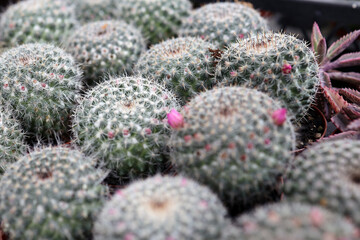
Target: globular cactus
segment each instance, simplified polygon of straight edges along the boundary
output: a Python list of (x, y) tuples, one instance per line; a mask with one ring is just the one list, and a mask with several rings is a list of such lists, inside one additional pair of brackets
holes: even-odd
[(285, 240), (323, 240), (327, 239), (340, 240), (340, 239), (353, 240), (358, 239), (359, 233), (355, 226), (346, 219), (341, 216), (327, 210), (319, 206), (296, 203), (288, 203), (284, 202), (270, 205), (257, 208), (253, 213), (243, 215), (235, 222), (239, 232), (233, 231), (224, 234), (228, 235), (221, 240), (236, 240), (240, 239), (255, 240), (266, 240), (270, 239)]
[(139, 72), (142, 76), (148, 76), (153, 78), (160, 83), (165, 84), (167, 88), (173, 90), (176, 95), (181, 99), (184, 104), (187, 101), (197, 93), (213, 86), (213, 79), (212, 75), (215, 71), (214, 66), (214, 59), (212, 50), (216, 49), (213, 45), (199, 38), (188, 37), (184, 38), (178, 38), (165, 41), (154, 46), (141, 56), (135, 67), (135, 71)]
[(146, 240), (150, 239), (165, 240), (182, 239), (193, 240), (197, 239), (218, 240), (221, 235), (222, 230), (226, 223), (225, 216), (226, 212), (223, 206), (216, 196), (209, 190), (193, 181), (179, 176), (175, 177), (163, 176), (165, 177), (157, 176), (133, 183), (123, 190), (119, 190), (114, 196), (104, 207), (95, 224), (94, 231), (94, 239), (99, 240), (106, 239), (110, 240), (121, 239)]
[(239, 211), (257, 204), (275, 199), (280, 195), (281, 178), (285, 173), (288, 165), (292, 160), (291, 152), (294, 148), (295, 140), (293, 128), (286, 114), (286, 109), (281, 108), (280, 104), (265, 94), (252, 89), (237, 87), (226, 87), (215, 89), (202, 93), (190, 101), (184, 108), (182, 112), (183, 119), (177, 118), (184, 123), (175, 127), (171, 138), (170, 145), (173, 149), (171, 156), (171, 161), (179, 172), (195, 179), (202, 183), (211, 187), (230, 208)]
[(354, 221), (359, 228), (360, 224), (360, 213), (358, 210), (360, 207), (360, 194), (359, 183), (360, 176), (359, 172), (360, 168), (360, 141), (356, 140), (332, 140), (319, 143), (304, 151), (296, 160), (286, 182), (284, 190), (286, 198), (292, 201), (300, 201), (320, 205), (333, 211), (348, 217)]
[(117, 0), (77, 0), (74, 2), (76, 6), (76, 15), (80, 23), (85, 24), (91, 22), (105, 20), (111, 20), (116, 18), (116, 5)]
[(150, 44), (155, 44), (169, 38), (177, 35), (182, 22), (182, 18), (187, 17), (190, 13), (192, 6), (189, 0), (121, 0), (117, 2), (118, 9), (117, 10), (117, 16), (122, 19), (135, 25), (140, 28), (144, 36)]
[(220, 2), (218, 3), (208, 4), (193, 11), (183, 22), (180, 31), (180, 35), (187, 36), (200, 37), (210, 42), (214, 43), (217, 47), (222, 49), (232, 43), (236, 42), (238, 38), (246, 38), (251, 33), (259, 33), (267, 30), (267, 21), (261, 17), (259, 13), (252, 8), (238, 3)]
[(160, 169), (163, 160), (161, 155), (165, 150), (165, 146), (170, 130), (166, 122), (162, 120), (166, 118), (166, 114), (173, 108), (177, 108), (178, 104), (173, 94), (166, 90), (160, 85), (150, 80), (144, 78), (133, 76), (135, 77), (122, 77), (109, 80), (100, 84), (92, 89), (85, 97), (75, 111), (73, 123), (73, 129), (75, 136), (75, 141), (81, 146), (82, 150), (89, 154), (94, 154), (108, 169), (112, 169), (119, 176), (125, 178), (129, 177), (132, 178), (141, 177), (154, 174)]
[(20, 120), (24, 130), (30, 134), (40, 138), (50, 138), (55, 135), (61, 135), (67, 131), (68, 120), (73, 107), (79, 97), (79, 92), (82, 86), (80, 79), (82, 73), (72, 57), (63, 50), (48, 44), (25, 44), (7, 51), (2, 54), (0, 58), (0, 77), (1, 81), (0, 90), (0, 99), (10, 104), (13, 109), (15, 117)]
[(48, 239), (60, 240), (67, 239), (88, 239), (91, 232), (95, 215), (100, 211), (107, 193), (107, 188), (99, 184), (105, 176), (103, 172), (94, 168), (94, 163), (93, 159), (87, 158), (79, 151), (61, 147), (55, 148), (50, 147), (32, 152), (10, 166), (0, 180), (0, 212), (3, 230), (9, 234), (11, 239), (43, 240)]
[(306, 113), (313, 101), (316, 93), (319, 82), (319, 68), (313, 53), (306, 43), (290, 35), (279, 33), (267, 33), (265, 34), (253, 35), (247, 39), (241, 40), (237, 43), (232, 44), (222, 55), (216, 68), (215, 75), (216, 80), (221, 86), (238, 85), (254, 88), (260, 91), (267, 92), (271, 97), (282, 100), (287, 107), (296, 117), (295, 121), (299, 121)]
[(79, 63), (81, 63), (87, 83), (91, 86), (107, 77), (105, 74), (115, 75), (124, 73), (131, 74), (135, 63), (139, 58), (141, 53), (145, 51), (145, 42), (139, 31), (135, 28), (121, 21), (99, 21), (97, 22), (89, 23), (76, 30), (66, 42), (68, 52), (72, 54)]
[(25, 135), (21, 129), (20, 125), (17, 120), (13, 118), (10, 110), (5, 107), (1, 106), (0, 109), (0, 176), (4, 172), (6, 168), (9, 164), (14, 162), (21, 156), (26, 153), (26, 145), (24, 142)]
[(78, 25), (75, 15), (75, 10), (74, 6), (62, 0), (26, 0), (12, 5), (2, 14), (0, 22), (0, 39), (5, 42), (9, 46), (16, 46), (20, 44), (37, 42), (58, 44), (62, 41), (64, 36), (65, 36)]

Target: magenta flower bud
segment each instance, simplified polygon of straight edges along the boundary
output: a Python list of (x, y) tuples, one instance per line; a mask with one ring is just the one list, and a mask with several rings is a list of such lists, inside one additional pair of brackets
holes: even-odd
[(182, 115), (175, 109), (172, 109), (167, 115), (169, 125), (173, 128), (176, 129), (180, 128), (184, 126), (184, 119)]
[(292, 66), (289, 64), (284, 64), (282, 68), (283, 75), (284, 74), (290, 74), (292, 69)]
[(283, 125), (286, 120), (287, 109), (283, 108), (277, 110), (272, 113), (272, 119), (274, 120), (275, 124), (279, 126)]

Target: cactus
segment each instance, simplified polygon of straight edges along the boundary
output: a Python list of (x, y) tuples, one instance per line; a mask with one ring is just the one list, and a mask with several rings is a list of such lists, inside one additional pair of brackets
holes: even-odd
[(135, 67), (135, 71), (137, 71), (144, 76), (149, 76), (161, 83), (165, 84), (167, 88), (171, 89), (181, 99), (184, 104), (187, 101), (197, 93), (206, 89), (211, 88), (214, 82), (211, 75), (214, 71), (214, 59), (212, 55), (211, 49), (216, 48), (211, 44), (199, 38), (187, 37), (168, 40), (154, 46), (141, 56)]
[(20, 125), (16, 119), (12, 118), (12, 114), (10, 110), (5, 107), (0, 106), (0, 111), (0, 177), (6, 169), (7, 165), (16, 161), (20, 156), (26, 152), (26, 146), (24, 142), (24, 134), (21, 129)]
[(166, 116), (167, 112), (172, 108), (177, 108), (178, 104), (172, 93), (169, 92), (160, 85), (150, 80), (144, 78), (133, 76), (135, 77), (121, 77), (104, 82), (93, 88), (85, 97), (82, 102), (77, 108), (74, 115), (73, 128), (76, 142), (80, 145), (83, 151), (89, 154), (93, 154), (104, 163), (105, 167), (113, 170), (119, 176), (125, 178), (129, 177), (134, 178), (150, 175), (155, 173), (160, 169), (162, 161), (161, 155), (165, 149), (164, 147), (169, 135), (169, 129), (166, 123), (162, 121)]
[(94, 85), (94, 83), (106, 78), (105, 74), (117, 75), (124, 72), (130, 74), (132, 73), (133, 66), (139, 58), (141, 53), (145, 51), (145, 43), (139, 31), (133, 27), (121, 21), (99, 21), (97, 22), (89, 23), (76, 30), (67, 41), (67, 50), (74, 56), (76, 60), (82, 64), (86, 80), (89, 85)]
[(47, 44), (25, 44), (7, 51), (2, 54), (0, 58), (0, 77), (1, 81), (0, 90), (0, 98), (11, 105), (14, 111), (15, 117), (20, 120), (22, 125), (26, 132), (38, 137), (48, 138), (59, 135), (67, 131), (68, 118), (73, 107), (78, 97), (81, 86), (80, 78), (82, 73), (71, 56), (61, 49)]
[(151, 44), (155, 44), (169, 38), (177, 35), (183, 18), (189, 15), (192, 7), (190, 0), (121, 0), (117, 2), (118, 9), (117, 14), (118, 17), (132, 23), (141, 29), (143, 34)]
[(173, 148), (171, 159), (176, 168), (182, 173), (194, 178), (200, 182), (211, 187), (231, 209), (244, 208), (276, 198), (279, 194), (281, 178), (285, 173), (287, 166), (292, 160), (291, 152), (294, 148), (295, 140), (293, 128), (290, 122), (286, 117), (286, 111), (280, 108), (280, 104), (263, 93), (254, 90), (238, 87), (225, 87), (215, 89), (202, 93), (189, 102), (182, 112), (184, 120), (183, 127), (174, 129), (170, 143)]
[(0, 21), (0, 38), (9, 46), (16, 46), (20, 44), (37, 42), (59, 44), (63, 39), (78, 23), (75, 16), (75, 9), (72, 5), (60, 0), (26, 0), (10, 6), (2, 15)]
[(133, 183), (123, 190), (118, 191), (112, 199), (106, 204), (95, 223), (94, 234), (94, 240), (107, 239), (135, 239), (139, 240), (156, 239), (160, 240), (181, 239), (193, 240), (198, 239), (207, 239), (212, 240), (219, 239), (223, 228), (226, 224), (225, 216), (226, 212), (223, 206), (216, 196), (208, 189), (190, 180), (180, 176), (174, 177), (156, 175), (155, 177)]
[(116, 0), (77, 0), (76, 2), (75, 0), (76, 8), (76, 15), (81, 23), (84, 24), (91, 22), (105, 20), (110, 20), (115, 19), (116, 11)]
[(344, 218), (319, 206), (315, 206), (297, 203), (283, 203), (279, 203), (257, 208), (253, 213), (243, 215), (237, 220), (236, 225), (238, 226), (240, 234), (231, 236), (229, 233), (227, 238), (224, 237), (222, 240), (235, 240), (240, 239), (257, 240), (280, 239), (302, 240), (339, 239), (355, 240), (359, 237), (358, 232), (355, 226)]
[(183, 22), (180, 32), (180, 36), (187, 36), (200, 37), (213, 43), (219, 48), (224, 48), (230, 44), (235, 42), (239, 38), (244, 38), (251, 33), (259, 33), (267, 30), (267, 24), (266, 20), (262, 18), (258, 12), (250, 7), (246, 6), (242, 4), (225, 2), (209, 4), (193, 11)]
[(284, 189), (285, 195), (289, 200), (294, 200), (314, 204), (318, 204), (340, 214), (347, 216), (354, 221), (359, 228), (360, 224), (360, 213), (358, 210), (360, 206), (359, 174), (360, 164), (359, 160), (360, 154), (360, 141), (356, 140), (338, 139), (319, 143), (304, 151), (296, 160), (293, 169), (289, 175)]
[(254, 88), (260, 91), (266, 92), (273, 98), (282, 100), (286, 106), (296, 117), (296, 121), (301, 120), (309, 109), (314, 99), (319, 81), (319, 68), (314, 55), (310, 48), (307, 47), (306, 43), (290, 35), (279, 33), (269, 33), (261, 35), (253, 35), (247, 39), (241, 40), (237, 43), (231, 45), (222, 55), (216, 68), (215, 75), (216, 80), (221, 86), (235, 85), (233, 84)]
[(11, 239), (52, 239), (56, 240), (69, 239), (89, 239), (89, 234), (91, 231), (95, 214), (100, 211), (107, 190), (100, 183), (104, 177), (104, 173), (98, 170), (93, 167), (93, 159), (88, 158), (78, 151), (60, 147), (56, 148), (49, 147), (39, 150), (37, 150), (23, 157), (9, 167), (1, 179), (0, 184), (0, 214), (5, 232), (9, 233)]

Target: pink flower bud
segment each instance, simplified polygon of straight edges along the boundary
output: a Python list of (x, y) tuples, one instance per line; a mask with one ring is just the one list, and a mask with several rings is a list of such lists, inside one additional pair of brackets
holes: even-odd
[(319, 209), (312, 209), (310, 213), (310, 218), (314, 226), (321, 226), (321, 224), (322, 224), (324, 220), (323, 215)]
[(173, 128), (176, 129), (180, 128), (184, 126), (184, 119), (182, 115), (175, 109), (172, 109), (167, 115), (169, 125)]
[(272, 119), (273, 119), (275, 124), (279, 126), (283, 125), (286, 120), (287, 109), (283, 108), (277, 110), (272, 113)]
[(289, 64), (284, 64), (282, 68), (283, 75), (284, 74), (290, 74), (292, 69), (292, 66)]
[(236, 71), (231, 71), (233, 72), (230, 72), (231, 77), (236, 77), (238, 75)]

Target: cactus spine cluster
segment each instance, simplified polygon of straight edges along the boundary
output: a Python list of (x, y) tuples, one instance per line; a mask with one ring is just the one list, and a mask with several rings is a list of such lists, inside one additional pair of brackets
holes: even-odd
[(38, 137), (48, 137), (60, 134), (67, 131), (68, 118), (73, 107), (79, 96), (79, 91), (82, 85), (80, 79), (82, 73), (72, 57), (63, 50), (48, 44), (25, 44), (7, 51), (2, 54), (0, 58), (0, 77), (1, 81), (0, 90), (0, 99), (5, 102), (11, 105), (15, 116), (20, 120), (24, 130)]
[(133, 183), (123, 190), (117, 192), (113, 198), (104, 207), (95, 224), (95, 228), (94, 232), (95, 240), (109, 239), (135, 239), (139, 240), (156, 239), (160, 240), (179, 239), (195, 240), (196, 239), (206, 239), (213, 240), (218, 239), (221, 235), (222, 230), (226, 223), (224, 216), (226, 212), (220, 201), (217, 198), (210, 190), (190, 180), (180, 176), (174, 177), (162, 177), (158, 175), (155, 177)]
[(360, 227), (360, 213), (358, 210), (360, 206), (360, 193), (359, 184), (360, 174), (359, 176), (360, 164), (359, 160), (360, 154), (360, 141), (356, 140), (334, 140), (330, 141), (325, 141), (317, 144), (303, 152), (296, 160), (292, 170), (289, 175), (286, 183), (284, 192), (287, 199), (321, 205), (333, 211), (346, 216), (353, 220), (356, 225)]
[(67, 51), (72, 54), (78, 62), (82, 64), (86, 80), (89, 85), (93, 85), (107, 77), (105, 74), (116, 75), (126, 73), (131, 74), (132, 72), (133, 66), (139, 58), (141, 53), (145, 51), (145, 42), (139, 31), (135, 28), (121, 21), (99, 21), (97, 22), (89, 23), (76, 30), (67, 41)]
[(86, 158), (78, 151), (65, 148), (49, 148), (34, 151), (20, 159), (14, 164), (10, 165), (0, 181), (0, 212), (1, 218), (5, 232), (9, 233), (11, 239), (52, 239), (56, 240), (69, 239), (89, 239), (89, 234), (91, 231), (95, 214), (99, 211), (103, 203), (103, 199), (106, 193), (106, 187), (100, 185), (104, 174), (93, 167), (93, 159)]
[(78, 23), (75, 16), (75, 10), (73, 5), (69, 4), (62, 0), (26, 0), (12, 5), (2, 14), (0, 22), (0, 39), (10, 46), (16, 46), (20, 44), (37, 42), (59, 44), (63, 39)]
[(154, 44), (177, 35), (183, 19), (189, 15), (192, 7), (190, 0), (121, 0), (117, 2), (118, 9), (117, 14), (118, 17), (132, 23), (141, 29), (144, 37), (152, 44)]
[(212, 188), (230, 207), (237, 206), (241, 208), (274, 199), (280, 194), (281, 176), (285, 174), (287, 166), (292, 161), (292, 156), (290, 152), (294, 149), (295, 139), (292, 125), (285, 115), (286, 110), (282, 109), (280, 104), (263, 93), (250, 89), (239, 87), (225, 87), (211, 90), (200, 94), (187, 104), (182, 112), (184, 119), (184, 125), (175, 129), (172, 135), (170, 145), (174, 148), (171, 157), (172, 162), (180, 172), (187, 175)]
[(154, 46), (141, 56), (135, 67), (135, 71), (139, 72), (142, 76), (148, 76), (163, 84), (165, 84), (167, 88), (173, 90), (176, 95), (181, 99), (184, 104), (187, 101), (197, 93), (213, 86), (213, 82), (212, 75), (215, 70), (214, 67), (214, 62), (211, 50), (216, 48), (213, 45), (199, 38), (187, 37), (185, 38), (177, 38), (165, 41)]
[(157, 172), (162, 162), (161, 154), (165, 151), (164, 147), (169, 135), (169, 129), (166, 122), (162, 120), (166, 118), (166, 114), (173, 108), (177, 108), (178, 104), (174, 96), (160, 85), (150, 80), (135, 76), (133, 77), (122, 77), (109, 80), (100, 84), (92, 89), (85, 97), (77, 108), (75, 112), (73, 124), (73, 129), (77, 142), (86, 153), (93, 154), (99, 159), (102, 160), (107, 168), (112, 169), (121, 177), (137, 177), (146, 176)]
[(240, 85), (256, 89), (268, 93), (271, 97), (282, 100), (289, 110), (296, 116), (296, 120), (300, 120), (306, 113), (314, 99), (319, 81), (319, 68), (314, 55), (310, 48), (307, 47), (306, 43), (290, 35), (279, 33), (267, 33), (263, 34), (253, 35), (247, 39), (241, 40), (237, 43), (232, 44), (222, 55), (216, 68), (215, 75), (216, 80), (221, 86), (236, 85)]
[(237, 220), (236, 225), (239, 228), (238, 235), (234, 234), (237, 231), (231, 231), (229, 235), (222, 240), (236, 240), (240, 239), (255, 240), (281, 239), (298, 240), (342, 239), (353, 240), (358, 239), (358, 233), (356, 227), (344, 218), (319, 206), (315, 206), (297, 203), (285, 203), (272, 204), (267, 206), (259, 207), (252, 213), (243, 215)]
[(24, 142), (24, 134), (21, 129), (20, 125), (17, 120), (12, 117), (11, 111), (4, 107), (0, 107), (0, 176), (4, 172), (8, 164), (15, 162), (17, 158), (24, 154), (26, 150), (26, 146)]
[(75, 1), (76, 9), (76, 15), (79, 21), (83, 24), (96, 21), (106, 20), (110, 20), (115, 18), (116, 8), (116, 1), (118, 0), (77, 0)]
[(225, 2), (209, 4), (195, 10), (184, 20), (180, 31), (180, 35), (185, 36), (189, 36), (200, 37), (213, 43), (219, 48), (223, 48), (231, 43), (236, 42), (238, 38), (245, 38), (251, 33), (259, 33), (267, 30), (267, 24), (266, 20), (262, 18), (258, 12), (250, 7), (246, 6), (242, 4)]

